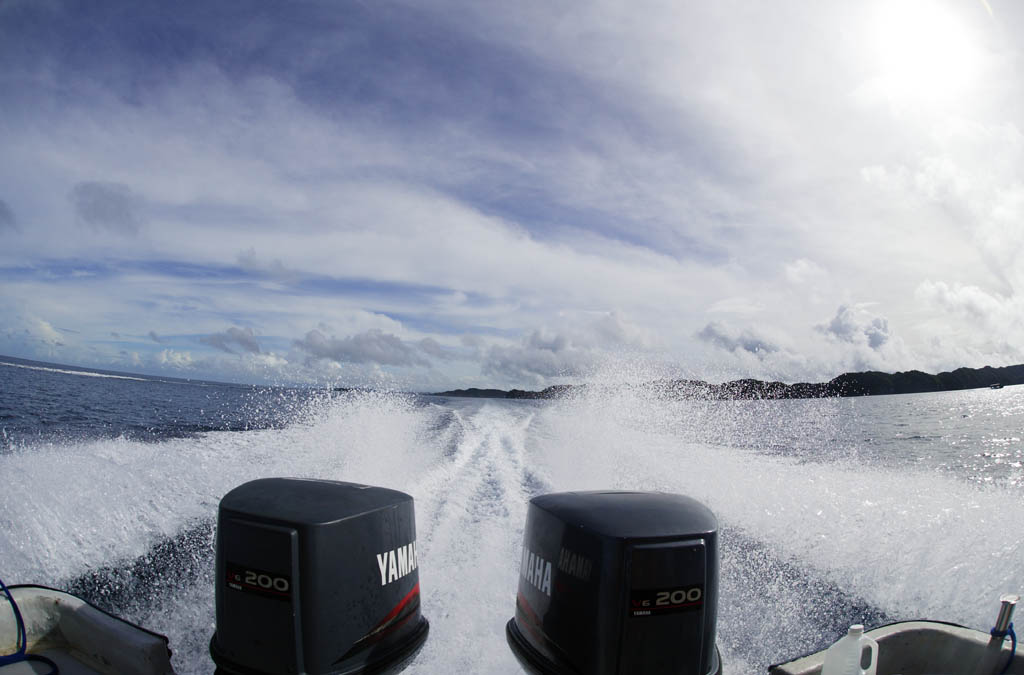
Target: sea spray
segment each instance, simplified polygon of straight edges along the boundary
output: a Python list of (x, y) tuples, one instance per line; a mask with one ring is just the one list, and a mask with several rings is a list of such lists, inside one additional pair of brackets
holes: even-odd
[[(318, 477), (390, 486), (416, 497), (418, 552), (424, 607), (435, 629), (409, 673), (484, 672), (511, 675), (520, 671), (505, 644), (503, 627), (514, 599), (526, 503), (539, 493), (592, 488), (649, 489), (687, 494), (707, 504), (721, 520), (722, 568), (719, 639), (728, 675), (743, 675), (836, 641), (851, 623), (876, 623), (925, 616), (987, 629), (992, 598), (1024, 588), (1021, 534), (1004, 524), (1024, 520), (1020, 433), (1024, 388), (1007, 387), (994, 398), (986, 391), (815, 401), (681, 401), (659, 397), (640, 386), (620, 387), (609, 382), (567, 401), (450, 400), (382, 392), (287, 392), (233, 413), (249, 431), (199, 431), (160, 440), (62, 435), (59, 425), (42, 441), (20, 430), (11, 451), (0, 453), (0, 568), (8, 581), (77, 586), (128, 608), (128, 618), (169, 635), (178, 673), (210, 672), (207, 644), (213, 627), (212, 557), (198, 532), (211, 521), (219, 498), (246, 480), (270, 476)], [(139, 423), (153, 426), (170, 409), (187, 411), (187, 401), (219, 396), (216, 386), (117, 381), (149, 392), (147, 399), (165, 407)], [(61, 408), (68, 377), (91, 386), (76, 392), (117, 417), (121, 400), (103, 402), (105, 379), (46, 373), (48, 384), (25, 385)], [(19, 420), (30, 420), (32, 410), (16, 409)]]

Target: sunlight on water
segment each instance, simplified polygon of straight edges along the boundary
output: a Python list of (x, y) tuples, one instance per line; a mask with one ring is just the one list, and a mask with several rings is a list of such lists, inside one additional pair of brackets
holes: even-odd
[[(425, 400), (403, 395), (353, 394), (304, 402), (285, 429), (211, 433), (153, 444), (120, 440), (38, 445), (0, 457), (6, 487), (0, 494), (0, 570), (7, 581), (60, 585), (75, 582), (126, 608), (130, 618), (170, 636), (176, 669), (183, 673), (211, 672), (206, 646), (213, 631), (212, 526), (220, 496), (243, 482), (265, 476), (303, 476), (369, 483), (404, 490), (415, 497), (424, 614), (432, 624), (429, 640), (408, 673), (520, 673), (504, 641), (504, 623), (513, 615), (519, 554), (528, 498), (541, 492), (606, 488), (658, 490), (688, 494), (711, 506), (721, 523), (723, 583), (718, 636), (728, 674), (746, 674), (830, 643), (850, 622), (932, 617), (988, 629), (1000, 593), (1024, 590), (1024, 546), (1017, 523), (1024, 521), (1024, 499), (1008, 485), (982, 485), (933, 465), (894, 465), (892, 458), (837, 443), (851, 410), (849, 401), (786, 402), (773, 408), (760, 403), (663, 402), (641, 393), (619, 390), (561, 402)], [(779, 438), (803, 438), (801, 451), (779, 447)], [(138, 576), (126, 602), (114, 586)], [(817, 457), (810, 450), (816, 432), (823, 442)]]

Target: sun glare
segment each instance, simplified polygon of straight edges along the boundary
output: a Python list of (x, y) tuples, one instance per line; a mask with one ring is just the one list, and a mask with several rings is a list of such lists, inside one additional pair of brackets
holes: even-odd
[(937, 0), (887, 0), (879, 5), (874, 28), (874, 53), (879, 69), (879, 84), (888, 98), (895, 102), (922, 104), (948, 102), (965, 95), (978, 70), (980, 51), (970, 29), (952, 6)]

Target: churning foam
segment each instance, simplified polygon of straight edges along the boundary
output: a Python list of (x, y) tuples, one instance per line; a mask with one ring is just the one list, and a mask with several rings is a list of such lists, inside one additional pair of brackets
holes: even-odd
[[(543, 492), (579, 489), (641, 489), (684, 493), (703, 501), (720, 517), (723, 541), (723, 592), (718, 632), (727, 674), (755, 672), (838, 637), (820, 618), (836, 611), (861, 611), (854, 600), (836, 610), (832, 588), (894, 618), (932, 617), (987, 628), (1000, 593), (1024, 589), (1020, 524), (1024, 516), (1018, 493), (982, 487), (928, 471), (823, 456), (820, 461), (761, 453), (729, 444), (726, 436), (711, 444), (685, 423), (686, 407), (622, 390), (558, 402), (466, 401), (426, 405), (401, 395), (362, 394), (308, 404), (286, 429), (206, 433), (196, 438), (147, 443), (118, 440), (35, 447), (0, 457), (6, 488), (0, 492), (0, 571), (7, 582), (55, 583), (115, 561), (143, 557), (153, 544), (197, 522), (211, 522), (222, 494), (245, 481), (267, 476), (301, 476), (369, 483), (406, 491), (415, 498), (423, 612), (432, 625), (430, 638), (407, 673), (520, 673), (504, 641), (504, 625), (514, 612), (519, 556), (528, 498)], [(206, 646), (213, 629), (212, 572), (134, 612), (132, 619), (169, 635), (179, 673), (210, 672)], [(716, 425), (716, 415), (749, 414), (749, 408), (733, 404), (701, 407), (703, 424)], [(828, 429), (830, 409), (808, 404), (805, 419), (788, 422)], [(791, 636), (780, 642), (766, 639), (770, 631)]]
[[(988, 629), (1001, 594), (1024, 589), (1024, 544), (1017, 523), (1024, 522), (1024, 505), (1017, 490), (980, 486), (944, 473), (912, 467), (893, 468), (891, 461), (871, 462), (848, 456), (836, 460), (823, 446), (820, 461), (759, 453), (726, 445), (687, 442), (660, 415), (682, 412), (678, 404), (661, 404), (623, 392), (563, 403), (543, 411), (546, 440), (533, 451), (546, 462), (546, 480), (560, 489), (629, 488), (685, 493), (705, 502), (719, 517), (727, 540), (731, 530), (766, 546), (778, 559), (793, 562), (809, 574), (863, 600), (869, 606), (895, 618), (931, 617)], [(723, 558), (723, 575), (748, 575), (757, 571), (731, 568), (731, 561)], [(780, 630), (801, 617), (765, 617)], [(815, 404), (802, 407), (810, 415), (828, 414), (828, 409)], [(723, 414), (734, 414), (743, 404), (724, 402)], [(729, 633), (729, 611), (724, 611), (722, 631)], [(811, 615), (816, 608), (796, 606), (793, 610)], [(837, 636), (823, 634), (817, 639), (826, 643)], [(823, 418), (819, 423), (825, 431), (831, 422)], [(788, 655), (778, 654), (767, 659), (778, 661)], [(773, 606), (787, 606), (783, 598)]]

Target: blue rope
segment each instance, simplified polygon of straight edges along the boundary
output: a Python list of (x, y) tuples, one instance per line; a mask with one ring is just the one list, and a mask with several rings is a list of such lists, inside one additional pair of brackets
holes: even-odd
[(7, 655), (0, 655), (0, 667), (16, 663), (28, 661), (35, 661), (44, 663), (50, 666), (51, 670), (48, 675), (59, 675), (59, 668), (52, 660), (44, 656), (26, 653), (27, 645), (27, 639), (24, 621), (19, 608), (6, 584), (0, 578), (0, 587), (5, 595), (14, 613), (17, 628), (16, 651)]
[(996, 628), (992, 628), (990, 632), (993, 638), (998, 638), (1004, 640), (1008, 634), (1011, 639), (1011, 651), (1005, 667), (999, 672), (999, 675), (1005, 675), (1008, 671), (1014, 659), (1017, 645), (1017, 640), (1012, 621), (1006, 631), (997, 631)]
[(24, 660), (27, 641), (24, 624), (20, 611), (9, 590), (1, 578), (0, 585), (9, 602), (14, 613), (17, 630), (16, 647), (16, 651), (9, 655), (0, 655), (0, 666), (6, 665)]

